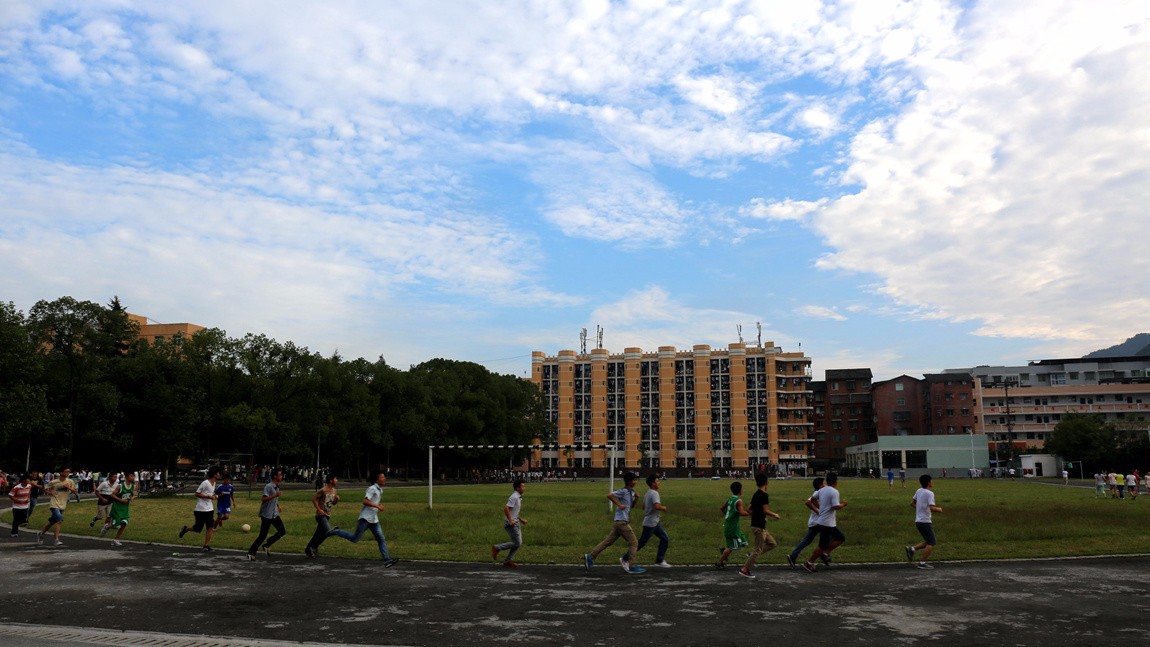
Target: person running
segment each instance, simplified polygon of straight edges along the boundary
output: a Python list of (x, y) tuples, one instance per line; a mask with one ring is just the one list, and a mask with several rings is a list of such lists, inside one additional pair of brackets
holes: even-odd
[(911, 507), (915, 509), (915, 524), (917, 529), (922, 537), (923, 541), (915, 545), (908, 545), (905, 549), (908, 560), (913, 561), (916, 554), (922, 554), (917, 567), (924, 570), (933, 569), (928, 560), (937, 542), (933, 528), (932, 519), (932, 513), (942, 513), (944, 509), (936, 505), (932, 479), (929, 474), (924, 474), (919, 477), (920, 487), (912, 498)]
[(130, 517), (130, 505), (137, 494), (137, 483), (134, 472), (130, 471), (125, 474), (124, 480), (117, 483), (115, 488), (110, 495), (112, 502), (108, 520), (101, 532), (102, 535), (110, 527), (117, 528), (117, 532), (112, 541), (113, 546), (122, 546), (121, 538), (128, 525)]
[(89, 525), (90, 527), (94, 527), (95, 523), (103, 518), (106, 528), (112, 501), (111, 494), (114, 490), (118, 482), (116, 471), (102, 477), (95, 488), (95, 492), (97, 496), (97, 510)]
[(757, 560), (762, 554), (775, 548), (778, 544), (766, 527), (766, 518), (770, 517), (778, 520), (781, 516), (769, 509), (769, 497), (767, 493), (769, 479), (765, 473), (759, 472), (755, 478), (757, 489), (751, 499), (750, 505), (751, 527), (755, 540), (754, 547), (744, 565), (738, 573), (750, 579), (755, 577), (751, 571)]
[(726, 502), (720, 509), (724, 514), (724, 545), (720, 552), (720, 557), (713, 567), (723, 570), (732, 551), (746, 547), (748, 543), (746, 538), (740, 527), (740, 517), (750, 516), (750, 512), (746, 510), (741, 499), (742, 486), (741, 482), (736, 481), (730, 484), (731, 495)]
[(385, 506), (380, 503), (382, 496), (382, 489), (386, 481), (386, 475), (381, 469), (373, 473), (372, 483), (365, 492), (362, 504), (361, 512), (357, 521), (357, 525), (355, 534), (336, 528), (332, 528), (331, 535), (339, 536), (353, 543), (357, 543), (364, 533), (370, 529), (377, 542), (379, 551), (385, 568), (390, 568), (396, 565), (399, 560), (390, 556), (378, 516), (379, 512), (385, 511)]
[(888, 483), (888, 487), (893, 488), (894, 481), (895, 479), (895, 475), (893, 469), (888, 467), (887, 476)]
[[(278, 500), (282, 493), (279, 486), (283, 479), (283, 471), (279, 468), (273, 468), (271, 472), (271, 478), (264, 488), (259, 513), (261, 524), (259, 534), (248, 550), (248, 561), (254, 561), (257, 551), (262, 548), (266, 556), (270, 556), (270, 547), (287, 534), (281, 515), (282, 509)], [(273, 525), (277, 532), (269, 539), (268, 532)]]
[(316, 558), (321, 544), (331, 535), (332, 527), (330, 521), (331, 510), (340, 500), (337, 489), (338, 479), (335, 475), (329, 474), (319, 490), (315, 492), (312, 501), (315, 512), (316, 530), (304, 550), (308, 558)]
[(629, 550), (625, 557), (620, 558), (620, 563), (626, 572), (632, 574), (641, 574), (647, 570), (634, 563), (638, 542), (629, 522), (631, 510), (636, 502), (636, 495), (634, 488), (638, 479), (638, 475), (632, 472), (628, 472), (623, 475), (624, 487), (608, 494), (607, 498), (615, 506), (613, 526), (611, 532), (591, 552), (584, 555), (584, 565), (589, 572), (593, 566), (594, 560), (600, 553), (620, 538), (624, 538), (629, 544)]
[(659, 541), (656, 559), (653, 565), (662, 568), (671, 568), (670, 564), (666, 562), (665, 558), (669, 543), (669, 538), (661, 523), (661, 513), (668, 509), (661, 503), (661, 497), (660, 493), (661, 481), (657, 475), (651, 474), (646, 479), (648, 490), (644, 497), (644, 505), (643, 530), (637, 544), (636, 553), (644, 547), (652, 536), (658, 537)]
[(215, 484), (221, 470), (215, 466), (208, 469), (207, 477), (197, 488), (194, 494), (196, 498), (194, 509), (194, 525), (191, 527), (184, 525), (177, 535), (181, 540), (188, 531), (198, 533), (204, 531), (203, 551), (211, 551), (210, 543), (214, 530), (215, 524), (214, 520)]
[(1095, 489), (1095, 494), (1096, 498), (1105, 497), (1106, 476), (1101, 471), (1094, 473)]
[(54, 546), (64, 546), (60, 538), (60, 533), (64, 517), (64, 513), (68, 503), (69, 495), (78, 495), (75, 483), (69, 478), (70, 468), (63, 468), (56, 477), (48, 483), (47, 488), (50, 498), (49, 502), (50, 508), (49, 520), (45, 526), (37, 535), (37, 543), (42, 545), (44, 535), (51, 529), (54, 535)]
[(13, 484), (8, 492), (8, 496), (11, 502), (13, 518), (11, 528), (11, 537), (18, 537), (20, 525), (26, 525), (29, 519), (29, 511), (32, 487), (28, 474), (23, 474), (17, 483)]
[(803, 563), (804, 569), (814, 574), (817, 569), (815, 563), (820, 559), (828, 566), (831, 562), (830, 554), (833, 550), (845, 542), (845, 536), (837, 526), (836, 512), (847, 506), (836, 487), (838, 478), (836, 472), (829, 472), (825, 478), (825, 486), (818, 491), (817, 502), (819, 513), (816, 523), (819, 533), (819, 543), (809, 559)]
[(222, 483), (216, 486), (214, 492), (216, 496), (216, 516), (212, 531), (220, 529), (223, 523), (231, 517), (235, 500), (234, 495), (235, 489), (231, 481), (230, 473), (224, 471), (221, 477)]
[(1126, 489), (1129, 494), (1132, 501), (1136, 499), (1138, 495), (1138, 478), (1133, 472), (1125, 476)]
[(491, 547), (492, 560), (497, 559), (500, 552), (505, 550), (509, 551), (503, 563), (503, 568), (517, 568), (518, 564), (512, 559), (522, 544), (522, 536), (521, 525), (526, 525), (527, 520), (520, 516), (522, 498), (525, 488), (524, 481), (516, 479), (513, 483), (513, 492), (509, 497), (503, 509), (504, 516), (503, 527), (509, 538), (509, 541)]
[(818, 535), (817, 518), (818, 520), (819, 511), (817, 502), (818, 492), (824, 485), (824, 481), (823, 477), (817, 477), (812, 480), (813, 492), (803, 504), (810, 510), (808, 521), (808, 529), (805, 535), (787, 556), (787, 561), (792, 569), (796, 568), (796, 563), (803, 549), (810, 545)]
[(899, 477), (901, 485), (904, 489), (906, 486), (906, 467), (900, 467), (899, 473)]

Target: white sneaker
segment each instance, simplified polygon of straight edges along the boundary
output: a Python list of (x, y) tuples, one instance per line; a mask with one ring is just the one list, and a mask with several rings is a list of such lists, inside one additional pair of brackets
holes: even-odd
[(102, 537), (106, 534), (109, 529), (109, 526), (105, 525), (106, 526), (102, 526), (102, 527), (98, 534)]
[(44, 532), (42, 531), (38, 531), (36, 537), (37, 545), (41, 545), (43, 544), (43, 540)]
[(64, 542), (57, 540), (54, 545), (58, 547), (63, 546), (64, 546)]
[(619, 562), (622, 567), (624, 571), (629, 572), (630, 570), (630, 563), (625, 560), (627, 559), (620, 557)]
[(118, 547), (124, 545), (118, 540), (113, 539), (112, 542), (111, 542), (113, 546), (117, 546)]
[(673, 566), (667, 562), (665, 560), (663, 561), (657, 562), (652, 565), (654, 566), (664, 568), (670, 568)]

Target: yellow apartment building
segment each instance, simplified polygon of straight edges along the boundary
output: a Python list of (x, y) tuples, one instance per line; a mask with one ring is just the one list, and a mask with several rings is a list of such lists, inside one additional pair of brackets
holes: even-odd
[(188, 323), (174, 323), (170, 324), (150, 323), (147, 317), (128, 313), (128, 318), (139, 326), (139, 338), (144, 339), (153, 344), (157, 341), (177, 337), (189, 338), (197, 332), (206, 328), (204, 326)]
[(532, 462), (548, 469), (601, 470), (609, 466), (609, 446), (614, 448), (618, 467), (657, 469), (677, 474), (716, 469), (775, 469), (805, 473), (811, 453), (812, 431), (811, 359), (800, 352), (785, 352), (768, 341), (763, 345), (731, 343), (726, 350), (698, 344), (686, 352), (667, 345), (652, 353), (632, 347), (617, 355), (600, 348), (583, 355), (566, 349), (553, 356), (533, 351), (531, 381), (541, 389), (547, 414), (556, 427), (556, 438), (539, 440), (543, 443), (557, 443), (560, 447), (536, 449)]

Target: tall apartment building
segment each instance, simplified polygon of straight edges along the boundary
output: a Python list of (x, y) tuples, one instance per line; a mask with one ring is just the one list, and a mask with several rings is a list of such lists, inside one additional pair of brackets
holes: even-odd
[(926, 392), (927, 409), (926, 414), (926, 433), (932, 435), (981, 433), (975, 393), (974, 379), (970, 374), (952, 373), (925, 374), (923, 382)]
[(847, 369), (828, 369), (825, 373), (825, 381), (812, 383), (812, 393), (814, 400), (814, 459), (820, 468), (839, 465), (844, 461), (846, 447), (876, 441), (874, 413), (871, 394), (872, 372), (868, 367)]
[(598, 446), (614, 447), (620, 466), (644, 467), (682, 473), (713, 468), (807, 470), (811, 437), (811, 359), (800, 352), (786, 352), (769, 342), (762, 346), (732, 343), (724, 351), (698, 344), (689, 352), (665, 345), (654, 353), (628, 347), (620, 355), (598, 348), (585, 355), (566, 349), (551, 357), (533, 351), (531, 381), (541, 388), (547, 414), (557, 429), (554, 441), (564, 448), (536, 450), (533, 461), (546, 468), (599, 470), (608, 467), (609, 451)]

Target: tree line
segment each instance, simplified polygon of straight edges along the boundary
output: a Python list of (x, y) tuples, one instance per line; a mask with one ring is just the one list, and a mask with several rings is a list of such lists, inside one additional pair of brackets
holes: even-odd
[[(439, 358), (400, 370), (383, 361), (326, 356), (255, 333), (234, 339), (216, 327), (152, 343), (138, 338), (138, 329), (117, 297), (105, 305), (64, 297), (39, 301), (25, 314), (9, 302), (0, 302), (0, 467), (15, 470), (89, 466), (174, 468), (178, 456), (201, 464), (225, 455), (248, 455), (242, 463), (315, 465), (318, 461), (342, 474), (358, 475), (384, 465), (397, 472), (425, 469), (428, 444), (529, 444), (533, 439), (552, 436), (537, 387), (514, 376), (493, 374), (478, 364)], [(525, 451), (458, 453), (436, 456), (437, 469), (460, 471), (503, 465), (525, 459)]]
[(1145, 472), (1150, 469), (1150, 424), (1141, 415), (1133, 419), (1117, 420), (1108, 420), (1102, 413), (1072, 412), (1063, 416), (1046, 440), (1043, 451), (1047, 453), (1056, 454), (1071, 462), (1081, 462), (1085, 473), (1098, 470), (1117, 471), (1126, 474), (1135, 469)]

